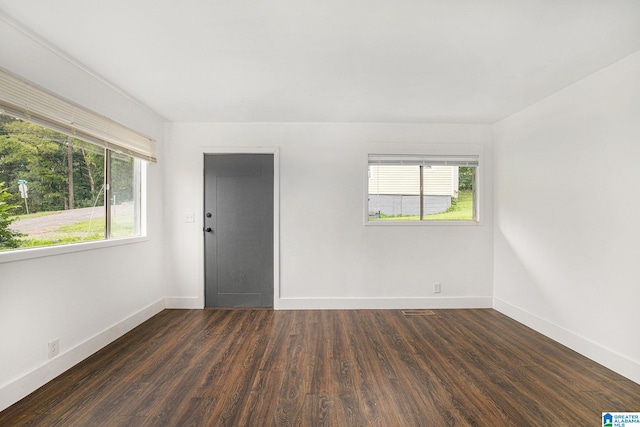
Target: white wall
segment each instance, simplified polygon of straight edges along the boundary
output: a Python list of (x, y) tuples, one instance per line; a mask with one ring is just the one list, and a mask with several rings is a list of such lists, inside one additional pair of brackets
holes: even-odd
[[(168, 257), (174, 270), (168, 281), (168, 305), (176, 307), (203, 307), (202, 192), (202, 153), (221, 146), (228, 150), (246, 150), (250, 147), (278, 147), (280, 163), (280, 288), (275, 303), (276, 308), (299, 308), (488, 307), (492, 305), (491, 126), (485, 125), (325, 124), (167, 124), (165, 192), (167, 201)], [(488, 172), (484, 183), (485, 221), (481, 226), (364, 227), (367, 144), (396, 144), (399, 150), (433, 144), (455, 147), (461, 144), (477, 144), (484, 149), (484, 169)], [(183, 216), (188, 210), (196, 213), (196, 223), (184, 223)], [(434, 297), (431, 289), (434, 282), (442, 282), (442, 293)]]
[[(148, 169), (149, 239), (143, 242), (79, 252), (0, 263), (0, 411), (163, 308), (165, 291), (162, 272), (163, 260), (162, 235), (162, 182), (161, 165), (150, 165)], [(157, 139), (162, 144), (162, 124), (159, 118), (69, 60), (0, 19), (0, 66), (44, 86), (48, 89)], [(60, 338), (60, 355), (52, 360), (47, 359), (47, 343), (54, 338)]]
[[(171, 307), (203, 307), (202, 198), (202, 155), (219, 149), (245, 151), (261, 147), (277, 147), (280, 164), (280, 280), (276, 302), (277, 308), (343, 308), (488, 307), (493, 295), (496, 308), (640, 383), (640, 341), (635, 339), (640, 321), (640, 276), (636, 263), (640, 205), (637, 195), (640, 124), (640, 52), (495, 125), (495, 159), (491, 125), (334, 124), (167, 124), (163, 130), (160, 118), (78, 64), (0, 19), (0, 44), (0, 66), (159, 140), (161, 163), (149, 167), (149, 239), (144, 242), (0, 264), (0, 410), (160, 310), (166, 300)], [(368, 227), (363, 226), (366, 153), (370, 144), (398, 145), (399, 150), (435, 144), (456, 147), (473, 143), (483, 147), (483, 222), (482, 226)], [(47, 341), (60, 337), (61, 356), (47, 361)], [(184, 212), (196, 212), (196, 223), (184, 223)], [(433, 282), (442, 282), (442, 294), (432, 295)], [(496, 183), (494, 225), (493, 178)]]
[(640, 212), (640, 166), (640, 51), (629, 57), (584, 79), (554, 95), (495, 125), (495, 220), (494, 291), (496, 308), (630, 378), (640, 383), (640, 270), (639, 266)]

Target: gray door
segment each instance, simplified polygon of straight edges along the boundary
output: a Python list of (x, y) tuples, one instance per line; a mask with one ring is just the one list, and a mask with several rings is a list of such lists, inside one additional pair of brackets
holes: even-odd
[(273, 279), (273, 187), (274, 171), (272, 154), (206, 154), (204, 160), (204, 185), (205, 303), (206, 307), (272, 307), (274, 290)]

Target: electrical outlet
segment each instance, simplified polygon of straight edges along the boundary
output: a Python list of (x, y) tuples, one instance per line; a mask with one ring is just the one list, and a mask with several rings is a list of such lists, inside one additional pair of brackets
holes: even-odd
[(59, 354), (59, 339), (56, 339), (48, 343), (48, 358), (50, 359), (54, 357)]
[(441, 293), (441, 283), (434, 283), (433, 286), (433, 292), (434, 294)]
[(194, 216), (194, 212), (185, 212), (184, 215), (184, 222), (187, 223), (194, 223), (195, 221)]

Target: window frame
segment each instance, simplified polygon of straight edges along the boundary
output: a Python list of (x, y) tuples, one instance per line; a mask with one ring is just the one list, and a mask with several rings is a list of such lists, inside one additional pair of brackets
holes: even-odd
[(95, 112), (87, 109), (18, 76), (0, 68), (0, 88), (2, 92), (0, 99), (0, 112), (86, 142), (104, 149), (105, 159), (110, 159), (111, 153), (119, 153), (132, 157), (134, 161), (134, 185), (139, 185), (137, 205), (137, 235), (117, 237), (110, 236), (109, 227), (110, 201), (108, 197), (111, 170), (109, 164), (105, 164), (104, 178), (105, 190), (105, 236), (100, 240), (6, 250), (0, 252), (0, 263), (10, 262), (141, 242), (149, 240), (147, 236), (147, 171), (148, 163), (156, 163), (155, 140), (139, 133)]
[[(483, 176), (484, 171), (483, 146), (478, 144), (424, 144), (418, 145), (388, 144), (369, 144), (363, 157), (364, 199), (363, 205), (364, 227), (396, 227), (415, 226), (420, 227), (425, 226), (429, 227), (438, 226), (482, 226), (484, 222), (483, 205), (484, 194), (483, 185), (484, 181)], [(476, 156), (479, 164), (475, 168), (473, 195), (474, 201), (475, 219), (471, 220), (395, 220), (391, 221), (377, 220), (369, 220), (369, 174), (370, 156), (386, 156), (442, 157), (453, 156)]]
[[(139, 235), (118, 237), (107, 237), (107, 229), (104, 238), (97, 240), (54, 245), (12, 249), (10, 250), (0, 251), (0, 264), (4, 263), (72, 253), (144, 242), (149, 240), (147, 233), (147, 172), (148, 162), (141, 159), (137, 159), (139, 173), (138, 178), (140, 184), (139, 195)], [(105, 215), (109, 215), (110, 208), (111, 204), (106, 204), (107, 200), (105, 196), (105, 205), (101, 207), (105, 209)], [(105, 158), (110, 154), (105, 150)]]

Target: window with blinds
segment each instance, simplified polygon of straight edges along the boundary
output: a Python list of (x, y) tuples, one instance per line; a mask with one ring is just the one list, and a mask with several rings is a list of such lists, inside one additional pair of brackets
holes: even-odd
[(458, 221), (477, 222), (478, 218), (476, 181), (479, 162), (479, 155), (413, 155), (368, 154), (367, 202), (367, 221), (371, 223), (392, 222), (449, 221)]
[(139, 236), (144, 234), (143, 201), (143, 179), (146, 163), (156, 161), (154, 141), (103, 116), (88, 110), (3, 70), (0, 70), (0, 204), (0, 251), (13, 250)]

